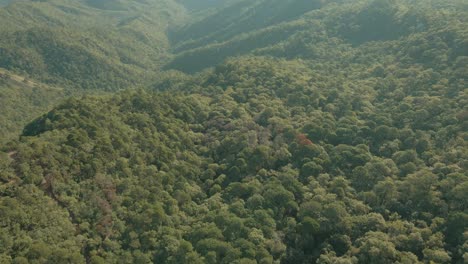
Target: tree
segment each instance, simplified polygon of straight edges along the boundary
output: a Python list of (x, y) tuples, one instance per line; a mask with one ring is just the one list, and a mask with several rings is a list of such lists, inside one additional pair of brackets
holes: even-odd
[(390, 241), (389, 237), (385, 233), (379, 232), (368, 232), (365, 236), (357, 240), (357, 246), (358, 252), (356, 256), (359, 260), (359, 262), (366, 263), (396, 263), (399, 259), (398, 252), (395, 248), (395, 245)]

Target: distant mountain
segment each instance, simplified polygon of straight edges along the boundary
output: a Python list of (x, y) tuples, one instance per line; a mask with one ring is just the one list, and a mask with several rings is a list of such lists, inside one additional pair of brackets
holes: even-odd
[(189, 10), (193, 12), (200, 11), (202, 11), (208, 9), (219, 7), (233, 0), (177, 0), (177, 2), (183, 5)]
[[(380, 42), (385, 53), (388, 46), (402, 45), (401, 49), (405, 50), (418, 38), (422, 41), (434, 35), (453, 34), (459, 39), (463, 40), (464, 30), (461, 25), (465, 23), (466, 3), (458, 0), (446, 1), (420, 1), (416, 2), (403, 0), (391, 1), (375, 0), (373, 1), (334, 1), (328, 2), (308, 1), (307, 7), (302, 1), (295, 1), (293, 6), (298, 6), (297, 10), (284, 7), (271, 1), (240, 1), (219, 10), (210, 16), (182, 27), (173, 33), (175, 58), (165, 67), (190, 72), (195, 72), (222, 62), (225, 58), (246, 54), (269, 55), (276, 57), (328, 60), (343, 55), (344, 50), (348, 54), (361, 51), (370, 46), (377, 46), (373, 42)], [(446, 41), (447, 46), (465, 54), (461, 45), (443, 37), (440, 41)], [(450, 13), (446, 23), (439, 23), (443, 12)], [(277, 11), (271, 12), (268, 8), (269, 3)], [(250, 19), (258, 19), (252, 24)], [(289, 12), (281, 12), (282, 8)]]
[(0, 0), (0, 8), (2, 6), (6, 6), (7, 5), (13, 1), (15, 0)]
[(286, 0), (281, 1), (277, 0), (260, 0), (250, 1), (244, 0), (238, 1), (229, 1), (212, 13), (197, 21), (188, 24), (174, 31), (171, 35), (173, 42), (178, 43), (175, 47), (175, 51), (180, 51), (185, 50), (189, 47), (193, 48), (203, 46), (215, 42), (222, 42), (241, 34), (244, 34), (286, 21), (297, 19), (303, 14), (315, 9), (322, 7), (322, 0)]
[(0, 67), (28, 74), (45, 82), (90, 89), (115, 90), (143, 83), (148, 80), (149, 76), (169, 59), (169, 45), (165, 32), (168, 26), (182, 17), (184, 13), (184, 8), (172, 1), (52, 1), (18, 1), (0, 9), (0, 23), (3, 25), (0, 30)]
[[(14, 1), (9, 5), (0, 9), (0, 21), (3, 26), (0, 31), (0, 67), (29, 75), (44, 82), (89, 89), (116, 90), (131, 86), (144, 86), (151, 82), (161, 69), (175, 69), (187, 72), (196, 72), (223, 62), (228, 57), (250, 54), (278, 57), (327, 60), (345, 52), (349, 54), (361, 51), (374, 42), (384, 42), (382, 52), (386, 52), (387, 46), (402, 45), (400, 49), (405, 50), (415, 38), (430, 39), (431, 35), (449, 31), (460, 39), (463, 34), (462, 24), (467, 4), (460, 0), (441, 1), (381, 0), (334, 0), (330, 1), (316, 0), (257, 0), (253, 1), (239, 0), (212, 1), (164, 0), (130, 1), (126, 0), (70, 1), (49, 0), (45, 1)], [(443, 38), (449, 48), (459, 45), (457, 54), (464, 54), (462, 45)], [(450, 13), (445, 24), (439, 22), (445, 13)]]

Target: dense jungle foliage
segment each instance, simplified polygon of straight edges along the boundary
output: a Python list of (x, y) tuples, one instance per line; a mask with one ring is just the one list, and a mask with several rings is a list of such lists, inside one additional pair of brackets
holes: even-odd
[(142, 0), (44, 1), (0, 1), (0, 21), (9, 27), (0, 27), (0, 151), (0, 263), (236, 263), (240, 264), (295, 263), (343, 264), (366, 263), (468, 263), (468, 3), (462, 0), (218, 0)]

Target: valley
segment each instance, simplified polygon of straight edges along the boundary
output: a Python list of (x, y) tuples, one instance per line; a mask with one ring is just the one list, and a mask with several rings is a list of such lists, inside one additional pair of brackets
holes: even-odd
[(336, 263), (465, 263), (468, 258), (468, 84), (468, 3), (463, 0), (286, 0), (137, 0), (82, 0), (0, 1), (0, 236), (0, 263), (236, 263), (240, 264), (307, 263), (329, 264)]

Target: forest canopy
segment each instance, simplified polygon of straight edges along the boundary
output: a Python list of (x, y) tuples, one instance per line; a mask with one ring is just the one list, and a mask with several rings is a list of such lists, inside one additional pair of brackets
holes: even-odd
[(336, 0), (328, 1), (224, 0), (68, 1), (48, 0), (42, 1), (0, 1), (0, 21), (7, 23), (0, 31), (0, 200), (0, 263), (236, 263), (240, 264), (295, 263), (456, 263), (468, 263), (468, 4), (462, 0)]

